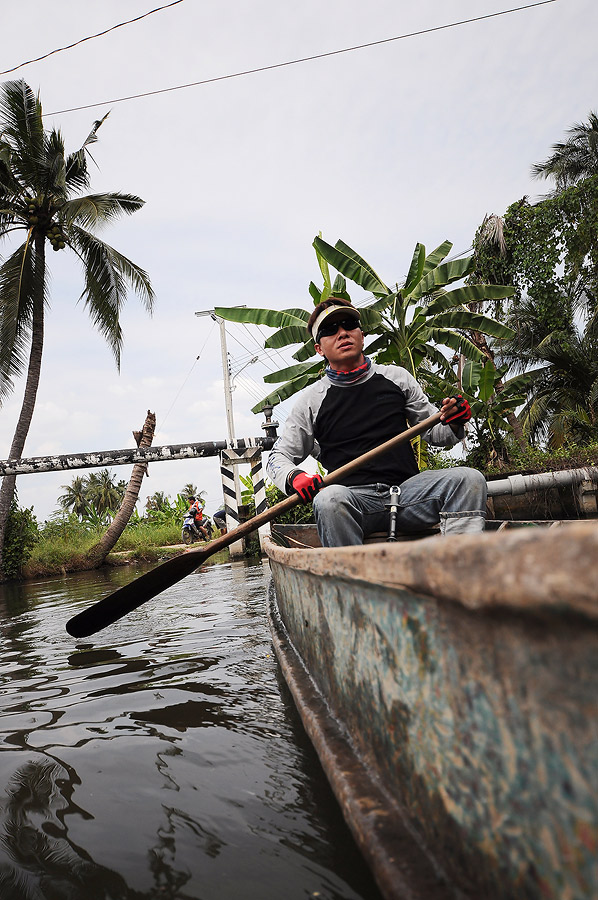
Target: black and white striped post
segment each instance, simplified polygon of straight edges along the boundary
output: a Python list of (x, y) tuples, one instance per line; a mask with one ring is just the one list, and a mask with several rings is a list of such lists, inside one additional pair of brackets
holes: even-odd
[[(230, 530), (237, 527), (241, 521), (236, 485), (238, 481), (235, 476), (235, 467), (244, 464), (250, 464), (250, 475), (254, 491), (256, 514), (263, 512), (267, 507), (267, 502), (263, 472), (262, 449), (259, 445), (248, 449), (237, 449), (229, 448), (222, 450), (220, 455), (222, 484), (226, 516), (227, 529)], [(229, 547), (229, 552), (232, 558), (243, 555), (244, 550), (243, 541), (233, 543)]]

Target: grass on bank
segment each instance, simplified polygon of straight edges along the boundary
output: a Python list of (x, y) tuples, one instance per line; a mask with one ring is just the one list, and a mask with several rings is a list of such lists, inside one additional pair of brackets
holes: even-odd
[[(105, 530), (103, 526), (91, 525), (78, 521), (74, 516), (65, 516), (46, 523), (38, 529), (36, 541), (32, 548), (30, 557), (21, 568), (22, 577), (27, 578), (51, 575), (76, 568), (91, 548), (101, 537)], [(153, 523), (147, 522), (126, 528), (106, 561), (111, 565), (125, 564), (132, 561), (157, 562), (180, 552), (181, 532), (179, 523)]]

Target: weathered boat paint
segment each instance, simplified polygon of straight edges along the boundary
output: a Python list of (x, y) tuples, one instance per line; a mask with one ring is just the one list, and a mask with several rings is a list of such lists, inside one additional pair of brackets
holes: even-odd
[[(360, 789), (354, 795), (342, 776), (347, 762), (336, 762), (321, 724), (315, 744), (348, 820), (386, 896), (405, 897), (401, 867), (393, 874), (388, 861), (400, 853), (405, 830), (417, 839), (422, 860), (432, 859), (430, 877), (445, 872), (449, 883), (435, 882), (446, 895), (492, 898), (552, 898), (580, 900), (598, 896), (598, 577), (598, 524), (574, 523), (555, 529), (520, 529), (511, 533), (429, 539), (415, 543), (328, 549), (293, 550), (265, 541), (276, 589), (277, 613), (272, 614), (276, 646), (284, 641), (308, 673), (323, 705), (335, 719), (361, 773)], [(362, 779), (368, 775), (389, 806), (383, 817), (404, 823), (395, 846), (387, 833), (382, 851), (379, 836), (357, 812), (367, 801)], [(312, 708), (289, 679), (308, 731)]]

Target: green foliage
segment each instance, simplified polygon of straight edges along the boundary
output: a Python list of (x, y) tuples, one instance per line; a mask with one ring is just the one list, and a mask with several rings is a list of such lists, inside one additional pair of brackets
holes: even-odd
[[(552, 450), (532, 447), (523, 450), (516, 444), (509, 445), (510, 472), (527, 473), (539, 473), (564, 469), (598, 465), (598, 440), (581, 447), (573, 445)], [(505, 474), (505, 467), (493, 464), (482, 467), (486, 475)], [(467, 455), (466, 464), (475, 465), (475, 451)]]
[(3, 573), (7, 579), (11, 579), (19, 577), (25, 564), (30, 557), (39, 538), (38, 524), (33, 512), (33, 508), (18, 508), (16, 495), (11, 504), (7, 525), (3, 557)]
[[(446, 261), (452, 244), (445, 242), (427, 256), (423, 244), (417, 244), (404, 287), (389, 288), (368, 262), (340, 239), (333, 247), (318, 236), (313, 243), (324, 284), (321, 291), (311, 282), (309, 291), (315, 305), (332, 293), (351, 299), (346, 289), (346, 278), (375, 296), (374, 302), (361, 308), (362, 325), (366, 334), (374, 338), (365, 349), (379, 363), (395, 363), (403, 366), (415, 376), (425, 380), (429, 371), (436, 367), (446, 378), (454, 376), (450, 362), (440, 348), (449, 348), (477, 360), (483, 359), (483, 354), (467, 335), (474, 331), (505, 339), (513, 334), (507, 326), (469, 308), (468, 304), (508, 297), (514, 292), (505, 285), (475, 284), (446, 290), (447, 286), (462, 280), (472, 267), (472, 258)], [(314, 362), (315, 347), (306, 330), (310, 312), (299, 309), (277, 311), (254, 309), (219, 309), (215, 312), (223, 318), (239, 322), (268, 325), (279, 329), (265, 342), (265, 347), (282, 347), (298, 343), (302, 344), (293, 356), (299, 364), (265, 376), (265, 383), (280, 383), (279, 387), (252, 408), (254, 413), (260, 412), (266, 404), (276, 405), (321, 377), (325, 363), (319, 356)], [(334, 266), (339, 272), (332, 287), (328, 265)]]
[(584, 306), (590, 314), (595, 313), (598, 293), (598, 174), (588, 179), (534, 205), (525, 198), (510, 206), (504, 216), (504, 250), (495, 242), (488, 239), (485, 224), (479, 229), (474, 242), (475, 256), (474, 280), (492, 279), (501, 284), (513, 284), (516, 289), (513, 302), (515, 311), (526, 296), (533, 305), (539, 324), (547, 333), (566, 331), (574, 307)]
[[(277, 522), (289, 524), (305, 524), (314, 522), (312, 503), (299, 504), (275, 518)], [(239, 475), (243, 486), (242, 501), (251, 516), (255, 516), (255, 501), (253, 483), (250, 476)], [(272, 483), (266, 480), (265, 489), (267, 501), (270, 508), (285, 499), (287, 495), (282, 492)], [(324, 474), (322, 467), (318, 465), (319, 474)]]
[(93, 472), (86, 476), (75, 476), (70, 485), (62, 485), (64, 492), (58, 498), (58, 502), (61, 508), (66, 511), (70, 510), (77, 515), (81, 521), (85, 521), (92, 526), (104, 526), (108, 524), (122, 502), (128, 484), (123, 480), (116, 482), (115, 477), (108, 469), (102, 469), (97, 473)]
[(181, 544), (181, 523), (180, 518), (176, 521), (161, 521), (157, 522), (152, 520), (146, 521), (134, 528), (126, 527), (114, 548), (114, 552), (127, 551), (133, 551), (139, 558), (147, 558), (147, 548), (152, 547), (157, 548)]
[(588, 123), (578, 123), (568, 130), (569, 138), (564, 142), (560, 142), (553, 145), (551, 155), (544, 162), (536, 164), (532, 167), (532, 174), (536, 177), (541, 178), (554, 179), (558, 193), (579, 182), (598, 173), (598, 115), (594, 112), (589, 113)]
[[(170, 501), (169, 496), (163, 494), (163, 492), (157, 492), (151, 497), (147, 499), (146, 506), (146, 520), (155, 526), (162, 525), (177, 525), (180, 530), (182, 520), (189, 507), (188, 497), (178, 494), (174, 503)], [(199, 501), (202, 506), (206, 504), (199, 492), (195, 495)]]
[[(154, 297), (149, 278), (144, 271), (94, 234), (102, 225), (122, 216), (132, 214), (144, 205), (140, 198), (119, 192), (81, 195), (90, 187), (91, 179), (87, 163), (89, 146), (98, 140), (97, 133), (106, 118), (96, 121), (82, 146), (73, 153), (67, 154), (61, 132), (44, 130), (40, 99), (23, 80), (5, 82), (0, 89), (0, 240), (22, 231), (24, 241), (0, 263), (0, 399), (10, 393), (15, 380), (31, 363), (27, 349), (37, 325), (35, 311), (41, 302), (49, 303), (49, 289), (45, 258), (46, 249), (71, 251), (83, 265), (84, 288), (81, 296), (95, 326), (107, 340), (119, 365), (122, 339), (119, 315), (130, 287), (138, 294), (148, 311), (152, 309)], [(34, 363), (37, 368), (41, 362), (41, 351)]]
[[(26, 575), (47, 575), (77, 567), (91, 547), (95, 545), (103, 533), (103, 527), (96, 527), (80, 519), (74, 514), (57, 513), (39, 529), (39, 538), (24, 569)], [(145, 519), (133, 524), (128, 524), (115, 547), (113, 553), (128, 552), (130, 557), (147, 561), (157, 560), (164, 555), (164, 547), (180, 545), (181, 541), (181, 528), (180, 519), (169, 522), (155, 522)]]
[(72, 566), (74, 561), (82, 558), (89, 549), (98, 541), (104, 530), (103, 526), (95, 526), (82, 521), (73, 513), (58, 513), (54, 514), (39, 530), (39, 540), (34, 549), (27, 569), (39, 574), (48, 574), (66, 569)]
[[(304, 504), (299, 502), (296, 506), (277, 517), (276, 521), (280, 523), (289, 524), (306, 524), (315, 522), (312, 505), (311, 503)], [(271, 507), (285, 499), (286, 495), (282, 492), (272, 483), (266, 483), (266, 494), (269, 506)]]

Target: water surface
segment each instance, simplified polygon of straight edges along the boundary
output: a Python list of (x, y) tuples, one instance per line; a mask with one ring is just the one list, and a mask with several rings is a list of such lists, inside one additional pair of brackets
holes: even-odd
[(320, 897), (327, 900), (379, 900), (378, 892), (350, 836), (282, 680), (270, 642), (264, 609), (269, 576), (267, 564), (236, 562), (201, 569), (92, 639), (71, 639), (64, 627), (68, 618), (133, 577), (131, 569), (110, 569), (0, 588), (0, 900), (216, 900)]

